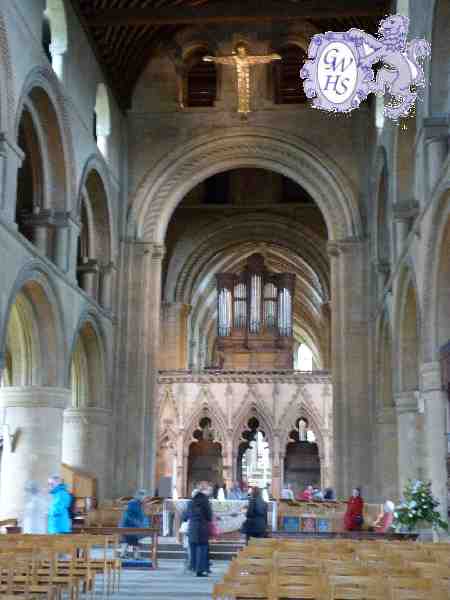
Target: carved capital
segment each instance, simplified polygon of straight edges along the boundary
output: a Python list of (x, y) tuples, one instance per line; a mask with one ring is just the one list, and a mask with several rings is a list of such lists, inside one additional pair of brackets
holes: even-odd
[(401, 415), (411, 413), (418, 413), (418, 406), (417, 391), (413, 390), (413, 391), (404, 392), (395, 395), (394, 400), (396, 410), (398, 415)]

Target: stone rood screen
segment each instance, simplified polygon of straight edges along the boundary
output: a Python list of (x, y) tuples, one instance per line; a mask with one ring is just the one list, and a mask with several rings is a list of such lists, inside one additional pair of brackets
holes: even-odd
[(218, 352), (219, 366), (226, 366), (232, 368), (292, 368), (293, 300), (295, 285), (295, 275), (290, 273), (271, 273), (266, 268), (263, 256), (258, 253), (249, 257), (246, 268), (240, 273), (222, 273), (217, 275)]

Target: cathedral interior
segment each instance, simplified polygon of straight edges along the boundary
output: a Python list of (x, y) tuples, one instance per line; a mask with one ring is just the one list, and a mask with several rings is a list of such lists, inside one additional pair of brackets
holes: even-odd
[[(124, 496), (141, 487), (154, 493), (169, 481), (173, 492), (184, 498), (200, 478), (228, 487), (242, 478), (268, 487), (276, 499), (285, 485), (332, 487), (341, 498), (360, 485), (368, 501), (399, 500), (408, 479), (428, 480), (446, 515), (448, 492), (450, 360), (450, 5), (448, 0), (234, 1), (196, 0), (3, 0), (0, 4), (0, 406), (1, 419), (0, 518), (15, 517), (23, 506), (26, 481), (45, 482), (64, 465), (96, 477), (98, 500)], [(313, 35), (356, 28), (375, 36), (383, 16), (395, 13), (409, 18), (409, 39), (422, 38), (431, 44), (431, 55), (422, 63), (426, 81), (409, 116), (394, 121), (384, 115), (388, 97), (372, 94), (349, 114), (334, 114), (312, 108), (299, 76)]]

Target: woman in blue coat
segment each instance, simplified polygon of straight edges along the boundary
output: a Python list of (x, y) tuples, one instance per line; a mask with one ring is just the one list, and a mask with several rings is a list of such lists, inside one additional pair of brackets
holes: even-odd
[(57, 534), (70, 533), (72, 529), (72, 525), (69, 511), (72, 501), (72, 496), (68, 491), (63, 481), (57, 476), (55, 476), (49, 479), (49, 488), (51, 499), (48, 516), (48, 534)]

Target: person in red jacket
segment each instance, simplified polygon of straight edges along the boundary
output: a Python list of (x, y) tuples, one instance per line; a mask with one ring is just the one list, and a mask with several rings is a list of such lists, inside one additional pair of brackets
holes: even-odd
[(362, 498), (360, 488), (353, 488), (352, 495), (347, 502), (347, 508), (346, 512), (344, 516), (344, 529), (348, 531), (356, 530), (360, 530), (363, 524), (363, 514), (364, 502)]

